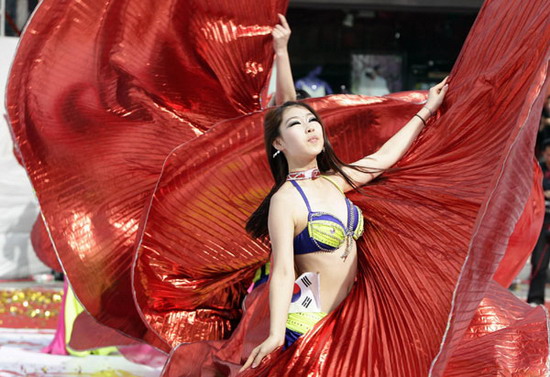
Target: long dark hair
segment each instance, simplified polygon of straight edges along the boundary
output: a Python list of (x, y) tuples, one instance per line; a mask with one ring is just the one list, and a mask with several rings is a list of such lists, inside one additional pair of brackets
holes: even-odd
[(321, 153), (317, 154), (317, 162), (318, 168), (321, 173), (339, 173), (346, 181), (350, 186), (359, 191), (357, 184), (347, 175), (344, 173), (343, 168), (347, 167), (364, 172), (378, 172), (382, 169), (359, 167), (343, 163), (336, 155), (326, 135), (324, 126), (318, 114), (312, 107), (305, 103), (299, 102), (289, 101), (280, 106), (275, 108), (267, 113), (264, 119), (264, 140), (267, 157), (275, 183), (271, 190), (248, 220), (245, 229), (253, 238), (261, 238), (268, 235), (268, 215), (271, 197), (276, 193), (285, 182), (288, 174), (288, 163), (283, 153), (278, 153), (277, 157), (272, 157), (277, 150), (273, 147), (273, 143), (280, 134), (279, 130), (285, 110), (290, 107), (299, 106), (309, 110), (318, 120), (322, 127), (324, 142), (324, 147)]

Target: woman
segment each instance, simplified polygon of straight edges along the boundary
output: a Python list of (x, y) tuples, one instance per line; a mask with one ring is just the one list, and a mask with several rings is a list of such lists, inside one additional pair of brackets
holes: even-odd
[[(264, 130), (265, 146), (275, 184), (271, 191), (247, 222), (247, 231), (254, 237), (270, 236), (272, 255), (270, 278), (270, 336), (253, 350), (241, 370), (258, 366), (262, 359), (280, 346), (288, 347), (301, 335), (327, 314), (336, 308), (349, 292), (354, 282), (357, 266), (355, 240), (362, 235), (362, 213), (342, 194), (368, 183), (397, 162), (405, 153), (442, 102), (448, 89), (446, 78), (430, 90), (427, 103), (405, 126), (382, 146), (377, 152), (351, 164), (344, 164), (334, 153), (318, 114), (308, 104), (297, 102), (287, 102), (269, 112), (265, 117)], [(289, 312), (289, 304), (297, 298), (292, 296), (297, 276), (304, 278), (307, 286), (319, 287), (320, 292), (312, 292), (305, 299), (308, 307), (317, 306), (320, 310), (316, 312), (299, 312), (299, 303)], [(274, 29), (274, 47), (278, 46), (277, 38), (288, 26), (281, 15), (281, 25)], [(278, 76), (278, 93), (282, 85)], [(303, 290), (307, 288), (299, 285), (297, 289)], [(281, 72), (291, 72), (288, 67)]]
[[(239, 25), (271, 25), (273, 8), (281, 12), (287, 3), (273, 0), (258, 8), (248, 2), (145, 2), (151, 11), (143, 13), (143, 4), (92, 1), (68, 5), (45, 0), (32, 21), (31, 33), (23, 37), (11, 74), (8, 107), (14, 138), (41, 202), (46, 224), (79, 298), (98, 319), (127, 334), (173, 351), (164, 376), (204, 376), (235, 375), (256, 346), (268, 337), (268, 285), (261, 286), (248, 297), (242, 317), (239, 304), (256, 268), (268, 261), (268, 250), (244, 235), (243, 222), (259, 202), (255, 197), (272, 184), (257, 149), (261, 144), (257, 87), (271, 62), (264, 55), (266, 27), (241, 29)], [(400, 173), (387, 172), (368, 187), (368, 197), (350, 193), (367, 218), (365, 234), (357, 245), (357, 280), (344, 302), (284, 352), (270, 354), (258, 368), (245, 370), (246, 375), (297, 376), (474, 376), (494, 374), (546, 375), (548, 341), (547, 320), (543, 310), (529, 308), (492, 283), (493, 273), (520, 213), (526, 206), (531, 186), (516, 183), (533, 181), (530, 169), (523, 168), (533, 155), (531, 142), (537, 125), (529, 118), (547, 74), (549, 38), (545, 0), (521, 1), (487, 0), (453, 70), (454, 91), (446, 94), (446, 106), (399, 162)], [(405, 124), (420, 106), (390, 97), (376, 100), (337, 96), (309, 101), (322, 115), (337, 152), (348, 162), (377, 151), (368, 144), (382, 127)], [(71, 105), (85, 87), (110, 96), (96, 105), (84, 98), (83, 116), (60, 116), (57, 98)], [(313, 189), (324, 181), (298, 181), (315, 211), (330, 209), (316, 206)], [(149, 39), (132, 32), (140, 16), (152, 20)], [(195, 86), (171, 79), (181, 72), (203, 79), (198, 97)], [(168, 47), (176, 35), (182, 42), (176, 47), (193, 53), (179, 55), (180, 67)], [(64, 54), (60, 46), (90, 47), (90, 54)], [(136, 239), (132, 293), (127, 264)], [(56, 80), (52, 67), (63, 73), (79, 73), (75, 80)], [(109, 136), (109, 153), (81, 154), (104, 144)], [(91, 23), (82, 12), (82, 3), (96, 11)], [(165, 105), (183, 106), (184, 119)], [(332, 127), (345, 116), (352, 128)], [(38, 63), (29, 71), (27, 62), (62, 62), (62, 66)], [(128, 84), (130, 98), (146, 103), (143, 107), (121, 94)], [(127, 191), (146, 199), (156, 184), (155, 194), (148, 200), (135, 200)], [(159, 85), (146, 85), (155, 95), (139, 95), (147, 82)], [(82, 67), (82, 56), (90, 56), (91, 68)], [(81, 120), (94, 118), (97, 123), (84, 128)], [(196, 138), (182, 140), (182, 130), (188, 130)], [(113, 200), (106, 203), (99, 194), (110, 192)], [(228, 38), (209, 38), (221, 29)], [(173, 72), (161, 81), (157, 72)], [(243, 71), (247, 62), (262, 62)], [(69, 195), (60, 208), (59, 195)], [(91, 165), (89, 176), (79, 168)], [(181, 147), (166, 155), (179, 142)], [(71, 166), (63, 163), (69, 155)], [(75, 179), (86, 184), (74, 186)]]

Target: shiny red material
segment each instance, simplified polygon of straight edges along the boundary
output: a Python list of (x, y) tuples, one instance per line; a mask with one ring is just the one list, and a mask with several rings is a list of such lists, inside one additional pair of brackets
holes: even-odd
[(525, 264), (535, 246), (543, 224), (545, 209), (545, 199), (543, 193), (542, 180), (543, 176), (538, 161), (534, 158), (533, 164), (535, 173), (533, 176), (533, 182), (530, 195), (526, 203), (522, 214), (515, 227), (514, 231), (509, 240), (507, 250), (498, 267), (493, 278), (497, 282), (507, 289), (525, 265)]
[(491, 283), (488, 287), (486, 295), (481, 302), (459, 344), (456, 348), (445, 370), (444, 377), (485, 376), (547, 376), (548, 369), (545, 365), (548, 361), (548, 336), (547, 311), (541, 306), (533, 308), (521, 301), (509, 291), (495, 283)]
[[(55, 245), (77, 295), (91, 313), (103, 323), (164, 349), (174, 348), (164, 376), (235, 375), (249, 352), (267, 336), (269, 309), (267, 284), (252, 292), (240, 306), (255, 269), (269, 258), (268, 247), (244, 235), (244, 222), (272, 184), (263, 149), (260, 104), (271, 61), (268, 26), (276, 23), (275, 11), (285, 8), (285, 1), (266, 1), (260, 8), (255, 1), (81, 1), (69, 4), (45, 0), (25, 32), (11, 75), (8, 90), (8, 109), (16, 144), (33, 183)], [(431, 121), (398, 166), (403, 169), (387, 173), (365, 188), (368, 195), (349, 194), (365, 215), (365, 234), (358, 244), (359, 269), (356, 282), (347, 299), (286, 351), (273, 352), (260, 367), (242, 375), (299, 376), (443, 376), (544, 375), (548, 373), (548, 332), (546, 312), (525, 306), (491, 280), (507, 248), (515, 256), (524, 257), (525, 249), (507, 247), (521, 220), (528, 229), (541, 219), (531, 216), (534, 174), (530, 167), (550, 57), (550, 11), (545, 0), (489, 0), (485, 4), (451, 75), (450, 89), (438, 119)], [(308, 101), (321, 113), (336, 151), (344, 161), (352, 161), (376, 149), (416, 112), (423, 94), (408, 93), (382, 98), (336, 96)], [(134, 259), (133, 285), (138, 311), (132, 305), (129, 266)]]
[(35, 188), (46, 223), (63, 266), (80, 301), (96, 319), (133, 337), (154, 340), (135, 309), (130, 282), (135, 237), (143, 207), (155, 184), (165, 157), (174, 147), (199, 135), (221, 120), (258, 110), (273, 59), (270, 30), (278, 21), (276, 13), (285, 10), (286, 1), (265, 1), (260, 8), (254, 0), (212, 2), (199, 0), (141, 1), (101, 1), (93, 0), (71, 1), (43, 0), (37, 9), (23, 35), (11, 70), (7, 91), (7, 108), (17, 150)]
[[(494, 283), (492, 279), (524, 210), (531, 208), (534, 179), (533, 150), (550, 58), (550, 11), (544, 1), (494, 1), (486, 2), (451, 75), (449, 92), (439, 118), (430, 123), (398, 165), (402, 170), (390, 172), (366, 187), (367, 195), (349, 194), (353, 201), (362, 208), (366, 222), (365, 234), (359, 244), (359, 268), (356, 283), (345, 301), (287, 350), (272, 353), (257, 370), (250, 370), (242, 376), (439, 376), (544, 375), (548, 373), (548, 317), (542, 309), (532, 309)], [(202, 339), (209, 328), (212, 336), (226, 337), (231, 324), (236, 295), (242, 294), (254, 270), (269, 258), (266, 246), (246, 238), (242, 229), (244, 222), (272, 184), (261, 145), (261, 115), (253, 115), (219, 124), (208, 133), (175, 150), (167, 160), (140, 232), (141, 240), (135, 274), (136, 297), (146, 320), (171, 343)], [(229, 339), (179, 345), (173, 352), (164, 376), (235, 375), (253, 347), (266, 338), (268, 329), (268, 290), (264, 286), (246, 298), (243, 318)], [(346, 161), (352, 161), (372, 151), (376, 126), (393, 127), (419, 108), (405, 103), (392, 109), (393, 99), (372, 100), (343, 96), (309, 101), (321, 114), (337, 153)], [(209, 149), (207, 159), (199, 152)], [(538, 217), (530, 225), (541, 224)]]
[(48, 267), (58, 272), (62, 272), (62, 268), (56, 254), (41, 216), (38, 215), (31, 232), (31, 240), (34, 251), (40, 260)]
[(111, 346), (136, 346), (142, 344), (139, 341), (125, 336), (112, 328), (105, 326), (96, 321), (90, 314), (83, 310), (74, 320), (71, 335), (68, 346), (74, 350), (81, 351)]
[[(273, 183), (263, 147), (263, 113), (257, 113), (220, 123), (206, 134), (177, 148), (168, 156), (151, 202), (145, 209), (147, 216), (140, 229), (140, 241), (134, 274), (135, 298), (146, 320), (159, 336), (173, 346), (183, 342), (228, 337), (241, 315), (240, 304), (255, 272), (269, 257), (268, 246), (247, 236), (244, 227), (247, 218), (259, 204)], [(335, 149), (345, 160), (356, 159), (364, 152), (373, 152), (413, 116), (420, 106), (403, 100), (342, 95), (307, 101), (320, 112)], [(207, 158), (197, 151), (207, 151), (211, 157)]]

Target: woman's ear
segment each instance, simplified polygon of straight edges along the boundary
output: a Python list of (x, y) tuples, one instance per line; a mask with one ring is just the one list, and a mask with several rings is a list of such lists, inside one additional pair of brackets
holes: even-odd
[(278, 136), (273, 142), (272, 145), (274, 148), (280, 151), (283, 151), (284, 145), (282, 141)]

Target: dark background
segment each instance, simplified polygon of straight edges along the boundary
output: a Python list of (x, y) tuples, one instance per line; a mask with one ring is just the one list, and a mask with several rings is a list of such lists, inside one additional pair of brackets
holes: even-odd
[[(403, 81), (405, 90), (416, 89), (425, 89), (445, 77), (451, 69), (479, 10), (455, 12), (433, 10), (420, 12), (412, 10), (398, 11), (376, 10), (309, 9), (302, 7), (290, 7), (287, 16), (292, 32), (289, 47), (293, 73), (296, 80), (304, 76), (317, 65), (323, 65), (323, 72), (320, 77), (329, 83), (335, 92), (339, 92), (342, 85), (350, 87), (351, 53), (373, 53), (395, 54), (403, 56)], [(353, 26), (344, 26), (344, 20), (349, 13), (353, 19)]]
[[(446, 76), (452, 67), (481, 5), (482, 0), (342, 0), (338, 1), (322, 0), (290, 0), (287, 16), (292, 30), (289, 49), (295, 81), (304, 76), (317, 65), (323, 66), (323, 72), (320, 78), (328, 82), (335, 93), (350, 89), (351, 53), (400, 55), (404, 62), (402, 73), (403, 90), (418, 89), (426, 89)], [(36, 5), (38, 0), (6, 0), (6, 14), (4, 36), (18, 36)], [(347, 19), (347, 27), (343, 22)], [(258, 0), (259, 6), (262, 0)]]

